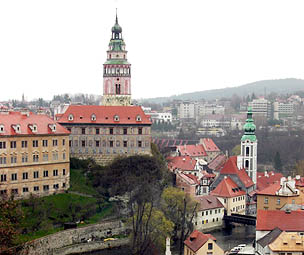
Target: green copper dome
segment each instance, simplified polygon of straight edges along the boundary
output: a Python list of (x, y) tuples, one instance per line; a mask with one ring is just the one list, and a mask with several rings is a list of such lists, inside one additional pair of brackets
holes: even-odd
[(112, 32), (115, 33), (121, 33), (122, 31), (122, 30), (121, 26), (117, 23), (112, 27)]
[(252, 118), (252, 111), (251, 107), (248, 107), (248, 109), (246, 123), (243, 128), (244, 130), (244, 134), (241, 139), (241, 141), (249, 140), (253, 142), (257, 140), (255, 135), (256, 125), (254, 124), (254, 120)]

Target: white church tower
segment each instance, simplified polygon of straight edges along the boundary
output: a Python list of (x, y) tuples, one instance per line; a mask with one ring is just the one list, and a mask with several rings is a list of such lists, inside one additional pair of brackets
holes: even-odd
[(258, 143), (255, 133), (256, 127), (252, 118), (252, 110), (250, 106), (248, 109), (246, 123), (243, 128), (244, 130), (244, 134), (241, 139), (241, 155), (238, 156), (237, 160), (237, 164), (239, 169), (244, 168), (249, 176), (256, 185), (257, 179), (257, 141)]

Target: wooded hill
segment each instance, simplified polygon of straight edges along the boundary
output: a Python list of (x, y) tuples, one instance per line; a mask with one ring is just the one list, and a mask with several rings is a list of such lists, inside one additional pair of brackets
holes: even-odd
[(290, 79), (265, 80), (255, 82), (239, 86), (220, 89), (207, 90), (181, 94), (168, 97), (162, 97), (143, 99), (137, 101), (143, 102), (158, 103), (162, 103), (175, 100), (189, 100), (194, 101), (203, 99), (208, 100), (219, 99), (223, 97), (228, 98), (235, 94), (242, 97), (245, 96), (250, 95), (253, 93), (257, 96), (268, 94), (273, 92), (279, 94), (285, 94), (292, 93), (298, 91), (304, 91), (304, 80), (300, 79), (288, 78)]

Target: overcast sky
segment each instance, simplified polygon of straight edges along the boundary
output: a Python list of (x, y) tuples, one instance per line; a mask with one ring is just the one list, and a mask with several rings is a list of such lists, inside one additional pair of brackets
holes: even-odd
[(103, 84), (102, 69), (115, 19), (115, 8), (118, 8), (119, 23), (122, 27), (128, 53), (128, 59), (132, 66), (132, 98), (158, 97), (216, 88), (230, 87), (265, 79), (294, 78), (304, 78), (304, 34), (303, 30), (304, 18), (304, 0), (207, 0), (150, 0), (47, 0), (0, 0), (0, 100), (16, 98), (20, 99), (23, 92), (28, 100), (40, 97), (51, 99), (54, 94), (75, 93), (101, 94)]

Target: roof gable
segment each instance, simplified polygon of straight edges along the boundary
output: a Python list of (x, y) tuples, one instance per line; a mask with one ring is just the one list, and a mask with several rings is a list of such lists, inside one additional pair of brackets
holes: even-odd
[(204, 145), (197, 144), (199, 145), (185, 145), (177, 146), (178, 151), (179, 149), (180, 154), (184, 156), (185, 155), (193, 157), (207, 156), (207, 154), (203, 146)]
[(203, 138), (202, 141), (203, 141), (202, 144), (204, 145), (204, 149), (209, 152), (220, 152), (220, 150), (211, 138)]
[(204, 234), (197, 230), (194, 230), (190, 235), (184, 242), (184, 244), (188, 247), (193, 251), (196, 252), (210, 239), (214, 241), (216, 240), (216, 238), (210, 234)]
[(234, 197), (244, 195), (246, 194), (245, 191), (241, 190), (233, 180), (228, 176), (229, 177), (225, 177), (210, 194), (215, 196), (224, 197)]
[(231, 156), (233, 157), (229, 157), (229, 158), (226, 162), (220, 173), (222, 175), (227, 175), (232, 174), (236, 175), (246, 188), (253, 186), (254, 184), (252, 180), (248, 175), (245, 169), (238, 169), (237, 164), (237, 156)]
[(218, 208), (222, 208), (224, 207), (222, 203), (220, 202), (216, 196), (210, 195), (205, 195), (203, 196), (199, 196), (194, 198), (199, 204), (199, 210), (206, 210)]

